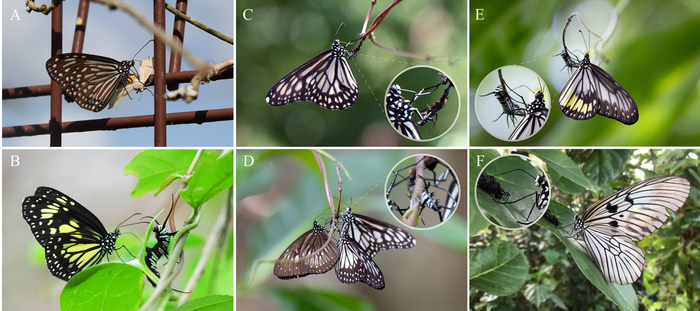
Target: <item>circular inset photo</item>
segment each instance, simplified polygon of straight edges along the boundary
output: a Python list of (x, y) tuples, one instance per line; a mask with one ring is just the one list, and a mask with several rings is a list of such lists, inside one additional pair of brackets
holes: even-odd
[(493, 136), (502, 140), (511, 141), (519, 141), (524, 140), (536, 134), (544, 125), (548, 117), (551, 106), (550, 94), (544, 81), (533, 71), (525, 67), (512, 65), (499, 68), (491, 72), (483, 79), (478, 88), (475, 100), (475, 109), (477, 117), (483, 128)]
[(477, 205), (483, 216), (491, 223), (501, 228), (508, 229), (516, 229), (528, 227), (538, 221), (546, 211), (549, 204), (550, 192), (550, 182), (547, 175), (538, 162), (534, 159), (519, 155), (507, 155), (495, 159), (488, 163), (481, 172), (478, 178), (475, 193)]
[(443, 135), (456, 123), (460, 107), (459, 93), (451, 79), (443, 72), (436, 68), (427, 66), (416, 66), (407, 69), (398, 74), (388, 87), (385, 97), (385, 112), (391, 126), (401, 135), (409, 139), (419, 141), (427, 141), (436, 139)]
[(389, 174), (385, 188), (387, 205), (397, 219), (407, 225), (420, 229), (433, 228), (440, 225), (449, 219), (457, 208), (460, 195), (459, 181), (451, 166), (441, 159), (431, 155), (422, 154), (408, 157), (397, 163)]

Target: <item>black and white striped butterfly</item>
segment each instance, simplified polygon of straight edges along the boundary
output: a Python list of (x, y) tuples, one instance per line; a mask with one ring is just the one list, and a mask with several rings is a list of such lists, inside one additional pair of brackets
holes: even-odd
[(535, 94), (535, 98), (533, 102), (525, 105), (524, 112), (525, 110), (525, 116), (516, 127), (509, 137), (508, 140), (522, 140), (530, 137), (538, 132), (547, 120), (549, 110), (546, 106), (543, 92), (539, 91)]
[(264, 101), (273, 106), (279, 106), (299, 101), (312, 101), (317, 105), (330, 110), (343, 110), (352, 106), (358, 98), (359, 89), (346, 57), (347, 52), (336, 38), (329, 50), (324, 51), (292, 71), (277, 82), (270, 90)]
[[(517, 168), (497, 175), (501, 175), (517, 171), (521, 171), (529, 176), (534, 180), (534, 184), (538, 189), (538, 190), (513, 201), (500, 201), (493, 198), (494, 202), (501, 204), (514, 204), (519, 202), (534, 195), (534, 200), (524, 221), (517, 220), (517, 223), (521, 225), (530, 225), (540, 218), (538, 216), (545, 212), (549, 204), (550, 195), (551, 191), (548, 180), (545, 174), (534, 176), (522, 169)], [(540, 212), (532, 221), (531, 219), (532, 213), (536, 209)]]
[(392, 125), (401, 135), (414, 140), (421, 140), (421, 134), (416, 123), (411, 118), (414, 112), (420, 114), (419, 109), (412, 107), (413, 101), (405, 100), (401, 94), (401, 90), (398, 84), (395, 83), (390, 86), (386, 99), (386, 110), (389, 120)]
[(349, 206), (343, 216), (343, 231), (347, 230), (349, 236), (361, 246), (372, 259), (378, 252), (392, 249), (405, 249), (414, 247), (417, 244), (415, 238), (408, 232), (394, 225), (369, 217), (353, 213)]
[(560, 54), (569, 68), (577, 68), (562, 90), (559, 97), (559, 106), (563, 113), (572, 119), (583, 120), (589, 119), (598, 114), (614, 119), (629, 125), (636, 123), (639, 118), (639, 112), (634, 100), (627, 90), (610, 75), (597, 65), (591, 63), (589, 53), (585, 53), (582, 60), (577, 63), (571, 57), (565, 43), (565, 37), (566, 29), (576, 13), (568, 17), (562, 38), (564, 49)]
[[(525, 110), (518, 105), (517, 101), (512, 98), (508, 92), (508, 90), (516, 94), (507, 84), (505, 80), (502, 75), (502, 69), (498, 69), (498, 73), (500, 84), (496, 86), (495, 91), (479, 96), (484, 97), (490, 95), (495, 95), (496, 99), (500, 104), (502, 108), (502, 113), (492, 122), (496, 122), (501, 116), (506, 115), (507, 126), (510, 127), (509, 121), (515, 125), (516, 121), (516, 116), (525, 116), (526, 113)], [(525, 104), (524, 99), (521, 98), (520, 104)]]
[(101, 56), (78, 53), (68, 53), (52, 57), (46, 63), (46, 69), (50, 77), (60, 85), (69, 102), (74, 100), (82, 109), (98, 112), (109, 106), (113, 106), (124, 97), (120, 97), (121, 91), (129, 82), (130, 70), (134, 64), (134, 60), (120, 61)]
[(644, 254), (634, 242), (640, 241), (658, 229), (667, 219), (669, 215), (666, 209), (677, 211), (685, 202), (690, 192), (690, 184), (686, 179), (678, 176), (663, 176), (645, 180), (627, 187), (599, 201), (587, 208), (582, 217), (576, 216), (573, 230), (575, 237), (583, 237), (587, 250), (598, 266), (607, 281), (622, 285), (629, 284), (637, 280), (641, 275), (645, 262)]
[[(168, 258), (169, 254), (168, 249), (171, 239), (177, 232), (172, 232), (166, 225), (169, 217), (173, 210), (172, 207), (163, 225), (158, 224), (157, 220), (153, 228), (153, 232), (156, 238), (156, 242), (153, 247), (146, 247), (145, 261), (149, 270), (160, 279), (160, 274), (157, 268), (157, 262), (162, 257)], [(154, 282), (148, 279), (155, 288), (156, 284)]]
[(369, 254), (349, 235), (348, 228), (344, 228), (337, 247), (340, 251), (340, 258), (335, 266), (336, 276), (340, 282), (348, 284), (353, 284), (358, 282), (362, 282), (376, 289), (380, 290), (385, 287), (384, 277), (380, 269), (372, 259), (373, 256)]
[(325, 273), (334, 267), (339, 257), (339, 249), (333, 241), (326, 243), (329, 237), (327, 231), (318, 222), (314, 221), (313, 228), (303, 234), (292, 243), (281, 255), (275, 264), (273, 272), (279, 279), (289, 279), (306, 276), (310, 274), (321, 274)]

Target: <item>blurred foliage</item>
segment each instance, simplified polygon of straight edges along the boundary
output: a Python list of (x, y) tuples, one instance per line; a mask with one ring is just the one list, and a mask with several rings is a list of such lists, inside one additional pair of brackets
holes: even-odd
[[(330, 48), (335, 37), (344, 43), (356, 39), (362, 28), (371, 1), (266, 1), (237, 1), (238, 12), (254, 7), (251, 20), (237, 19), (237, 45), (244, 47), (237, 50), (237, 144), (244, 146), (278, 146), (301, 145), (309, 146), (406, 145), (412, 146), (439, 145), (466, 145), (466, 109), (460, 109), (459, 120), (449, 133), (437, 140), (429, 142), (414, 142), (400, 136), (390, 125), (384, 111), (384, 98), (392, 80), (403, 70), (416, 65), (427, 65), (435, 67), (450, 76), (459, 92), (453, 90), (447, 105), (455, 105), (459, 99), (466, 104), (467, 41), (466, 1), (454, 0), (404, 1), (395, 6), (374, 32), (377, 41), (388, 47), (411, 53), (434, 56), (450, 56), (454, 62), (438, 61), (426, 61), (400, 56), (380, 48), (366, 39), (356, 59), (349, 62), (360, 89), (359, 98), (351, 108), (341, 111), (329, 111), (310, 102), (297, 102), (277, 108), (264, 102), (266, 95), (272, 86), (285, 75), (318, 54)], [(378, 1), (371, 14), (370, 23), (391, 1)], [(452, 122), (453, 118), (443, 115), (439, 119)], [(424, 86), (435, 85), (431, 79)], [(342, 22), (346, 25), (335, 34)]]
[[(623, 294), (627, 287), (634, 289), (638, 305), (650, 310), (695, 310), (700, 304), (700, 298), (697, 293), (698, 283), (695, 273), (700, 265), (700, 250), (697, 246), (695, 233), (700, 215), (699, 200), (700, 175), (698, 169), (700, 150), (677, 149), (671, 150), (618, 150), (565, 150), (565, 154), (580, 167), (586, 177), (597, 183), (601, 190), (598, 194), (588, 191), (573, 194), (567, 193), (558, 188), (553, 178), (552, 199), (550, 209), (562, 223), (558, 229), (543, 219), (525, 230), (511, 231), (501, 230), (491, 226), (470, 237), (471, 251), (483, 249), (496, 240), (505, 240), (521, 248), (531, 264), (528, 280), (518, 293), (500, 297), (470, 288), (470, 306), (475, 310), (504, 309), (552, 310), (556, 309), (589, 310), (607, 310), (618, 309), (595, 284), (588, 272), (584, 277), (582, 263), (572, 261), (568, 253), (576, 252), (571, 245), (566, 245), (574, 214), (561, 203), (569, 202), (577, 207), (578, 214), (598, 200), (624, 186), (640, 181), (639, 175), (643, 174), (645, 179), (656, 176), (673, 175), (683, 176), (691, 182), (691, 193), (683, 208), (672, 215), (667, 222), (653, 234), (637, 244), (645, 251), (646, 264), (641, 278), (631, 285), (623, 286), (611, 285)], [(604, 164), (601, 160), (612, 157), (627, 158), (620, 166), (613, 162), (612, 167), (620, 167), (617, 175), (608, 180), (595, 181)], [(479, 170), (471, 170), (470, 176), (478, 175)], [(550, 167), (550, 176), (555, 171)]]
[[(700, 2), (693, 0), (656, 1), (652, 0), (624, 1), (495, 1), (475, 0), (470, 2), (470, 99), (472, 103), (480, 82), (490, 72), (504, 65), (521, 65), (534, 70), (545, 80), (552, 96), (552, 107), (548, 121), (540, 132), (531, 138), (513, 145), (582, 146), (693, 146), (700, 140), (700, 117), (698, 83), (700, 76), (700, 40), (696, 40), (700, 22)], [(597, 10), (608, 11), (618, 10), (618, 22), (609, 42), (599, 52), (605, 57), (600, 66), (617, 80), (634, 98), (640, 112), (640, 119), (636, 124), (629, 126), (602, 116), (583, 121), (574, 120), (563, 115), (558, 107), (559, 92), (570, 76), (561, 58), (555, 54), (562, 52), (562, 33), (566, 19), (572, 12), (579, 11), (586, 25), (599, 35), (603, 35), (608, 24), (608, 19), (601, 20)], [(575, 18), (567, 32), (567, 46), (580, 58), (586, 46), (594, 47), (595, 40), (579, 34), (577, 30), (584, 29)], [(499, 145), (504, 143), (485, 132), (475, 116), (474, 109), (470, 106), (470, 142), (472, 146)], [(484, 20), (476, 21), (476, 8), (483, 9)], [(587, 43), (576, 47), (574, 43), (583, 39)]]

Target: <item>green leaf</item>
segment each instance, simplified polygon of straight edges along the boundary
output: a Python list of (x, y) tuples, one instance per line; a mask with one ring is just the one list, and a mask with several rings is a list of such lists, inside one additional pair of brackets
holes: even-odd
[(600, 186), (606, 185), (620, 175), (624, 168), (631, 154), (630, 150), (622, 149), (604, 149), (600, 150), (594, 150), (589, 157), (585, 159), (582, 170), (589, 178), (593, 182)]
[(223, 295), (211, 295), (191, 300), (177, 308), (176, 311), (205, 311), (228, 311), (233, 310), (233, 296)]
[(338, 292), (312, 288), (297, 287), (295, 288), (276, 288), (270, 289), (270, 293), (281, 309), (293, 311), (326, 311), (330, 310), (345, 311), (370, 311), (375, 309), (369, 302), (360, 296), (351, 295), (344, 291)]
[(174, 173), (170, 175), (169, 175), (163, 182), (161, 186), (157, 191), (155, 195), (157, 196), (158, 194), (174, 182), (179, 180), (183, 179), (183, 175), (175, 173)]
[[(184, 175), (198, 150), (183, 150), (161, 149), (148, 149), (137, 154), (123, 169), (124, 174), (135, 174), (139, 179), (138, 183), (131, 192), (131, 197), (138, 197), (150, 192), (158, 190), (166, 179), (172, 174), (180, 174)], [(216, 156), (210, 154), (209, 157)]]
[[(528, 151), (536, 156), (548, 165), (548, 171), (555, 170), (564, 177), (565, 177), (577, 184), (586, 188), (597, 191), (601, 189), (598, 186), (590, 181), (583, 173), (577, 164), (566, 155), (563, 151), (552, 149), (536, 149)], [(558, 186), (557, 184), (553, 184), (553, 186)]]
[(121, 263), (107, 263), (91, 267), (82, 271), (69, 280), (62, 292), (60, 298), (60, 307), (62, 311), (95, 310), (101, 310), (105, 311), (114, 310), (136, 310), (141, 300), (141, 293), (144, 284), (142, 280), (143, 272), (134, 266)]
[(500, 296), (510, 295), (518, 291), (522, 286), (527, 278), (529, 269), (529, 264), (522, 251), (510, 242), (499, 240), (495, 240), (486, 248), (470, 252), (469, 266), (470, 278), (469, 282), (470, 286), (493, 295)]
[(532, 303), (538, 308), (539, 308), (541, 304), (545, 302), (552, 294), (552, 290), (547, 286), (539, 284), (528, 285), (524, 292), (525, 298)]
[[(198, 207), (212, 198), (221, 192), (233, 186), (233, 153), (227, 152), (217, 158), (207, 156), (205, 159), (204, 155), (197, 164), (193, 173), (186, 182), (186, 187), (181, 192), (182, 197), (191, 207)], [(208, 153), (208, 150), (203, 153)]]

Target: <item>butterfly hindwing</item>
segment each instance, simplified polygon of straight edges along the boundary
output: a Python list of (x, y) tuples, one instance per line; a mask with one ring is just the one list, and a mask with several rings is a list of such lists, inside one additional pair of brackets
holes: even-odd
[(349, 236), (346, 230), (342, 237), (338, 242), (338, 248), (340, 251), (340, 258), (335, 267), (336, 276), (340, 282), (348, 284), (353, 284), (358, 282), (362, 282), (376, 289), (383, 289), (385, 286), (383, 274), (370, 255), (354, 240)]

